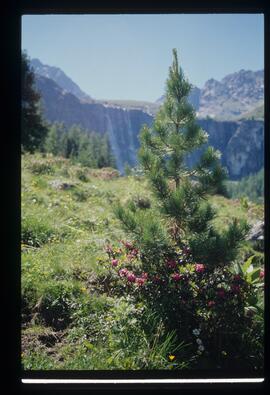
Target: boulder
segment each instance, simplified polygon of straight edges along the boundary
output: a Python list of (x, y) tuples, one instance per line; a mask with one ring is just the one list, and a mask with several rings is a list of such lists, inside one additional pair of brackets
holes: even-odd
[(247, 236), (247, 240), (253, 241), (264, 240), (264, 222), (262, 221), (257, 221), (252, 227)]
[(51, 187), (55, 188), (53, 189), (63, 190), (67, 190), (72, 188), (76, 186), (75, 185), (67, 182), (63, 182), (62, 180), (56, 180), (58, 179), (54, 180), (49, 183)]

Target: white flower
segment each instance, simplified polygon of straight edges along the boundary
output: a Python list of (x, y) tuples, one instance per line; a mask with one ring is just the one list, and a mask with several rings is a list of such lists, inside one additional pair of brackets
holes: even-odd
[(202, 345), (202, 340), (198, 338), (197, 337), (196, 341), (198, 345)]
[(195, 329), (191, 332), (196, 336), (198, 336), (200, 334), (200, 330), (199, 329)]
[(205, 349), (203, 345), (200, 345), (198, 348), (198, 350), (202, 352), (203, 350), (204, 352), (204, 348)]

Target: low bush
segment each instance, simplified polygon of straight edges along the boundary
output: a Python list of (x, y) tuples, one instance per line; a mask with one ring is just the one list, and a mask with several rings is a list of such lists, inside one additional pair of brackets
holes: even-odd
[(63, 281), (54, 281), (48, 282), (44, 288), (40, 305), (39, 311), (40, 317), (44, 320), (45, 324), (54, 328), (58, 330), (62, 329), (66, 327), (70, 324), (72, 312), (77, 308), (77, 304), (82, 293), (81, 286), (74, 281), (69, 281), (65, 280)]
[(44, 244), (50, 241), (53, 236), (55, 231), (50, 225), (38, 218), (29, 216), (25, 217), (23, 215), (22, 219), (21, 234), (21, 243), (34, 247), (39, 247)]
[[(259, 268), (250, 267), (251, 260), (245, 265), (246, 272), (241, 271), (237, 272), (233, 267), (210, 267), (193, 259), (190, 248), (186, 246), (177, 250), (173, 256), (164, 254), (163, 262), (156, 263), (156, 269), (154, 270), (141, 261), (141, 254), (138, 248), (131, 242), (124, 241), (120, 247), (107, 246), (108, 264), (110, 268), (111, 288), (115, 294), (125, 293), (133, 296), (138, 303), (142, 303), (157, 314), (168, 331), (175, 331), (178, 339), (191, 344), (190, 355), (197, 356), (197, 363), (200, 368), (200, 360), (208, 360), (216, 367), (233, 366), (239, 368), (239, 359), (243, 360), (243, 364), (255, 368), (261, 368), (262, 361), (258, 355), (262, 353), (261, 349), (256, 350), (251, 344), (243, 343), (242, 338), (250, 339), (251, 334), (262, 341), (262, 333), (256, 333), (255, 328), (259, 327), (253, 323), (257, 315), (249, 313), (251, 300), (256, 305), (258, 301), (255, 297), (259, 287), (263, 286), (263, 274)], [(254, 307), (257, 313), (258, 307)]]
[(31, 162), (30, 167), (31, 172), (36, 175), (53, 174), (54, 174), (55, 171), (53, 166), (48, 160), (44, 159), (39, 159), (41, 160), (35, 160)]
[(81, 188), (75, 188), (72, 190), (72, 194), (76, 201), (81, 202), (83, 202), (87, 200), (90, 196), (90, 195), (89, 191), (87, 191)]

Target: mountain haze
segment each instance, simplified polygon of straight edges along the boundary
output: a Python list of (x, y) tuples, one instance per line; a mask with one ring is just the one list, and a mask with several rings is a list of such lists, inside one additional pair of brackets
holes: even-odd
[[(253, 103), (257, 104), (261, 102), (263, 90), (262, 82), (263, 72), (247, 72), (240, 71), (224, 78), (221, 83), (211, 80), (207, 82), (204, 91), (194, 87), (189, 98), (199, 115), (205, 111), (208, 116), (198, 120), (199, 124), (209, 133), (209, 144), (220, 150), (222, 154), (222, 164), (227, 167), (230, 179), (238, 179), (242, 177), (259, 171), (263, 165), (264, 149), (264, 125), (262, 115), (262, 105), (252, 107)], [(64, 89), (52, 79), (36, 73), (36, 86), (41, 94), (44, 113), (45, 118), (50, 122), (60, 121), (65, 123), (68, 127), (78, 123), (85, 129), (103, 134), (107, 132), (118, 168), (122, 173), (126, 162), (134, 167), (137, 163), (137, 151), (139, 147), (139, 133), (143, 124), (151, 125), (154, 119), (154, 115), (163, 99), (152, 107), (148, 102), (124, 101), (83, 101), (65, 88)], [(235, 103), (234, 113), (239, 113), (240, 103), (244, 115), (223, 120), (211, 118), (208, 114), (214, 111), (226, 113), (226, 104), (231, 101)], [(194, 164), (199, 154), (194, 152), (189, 159), (189, 163)], [(209, 104), (208, 111), (206, 105), (207, 99)], [(251, 111), (245, 111), (248, 107)], [(254, 90), (251, 86), (255, 86)]]
[(34, 71), (34, 73), (51, 79), (56, 82), (59, 86), (68, 92), (73, 94), (79, 99), (83, 101), (92, 101), (92, 97), (82, 91), (79, 86), (60, 69), (60, 68), (43, 64), (39, 59), (31, 59), (30, 65)]

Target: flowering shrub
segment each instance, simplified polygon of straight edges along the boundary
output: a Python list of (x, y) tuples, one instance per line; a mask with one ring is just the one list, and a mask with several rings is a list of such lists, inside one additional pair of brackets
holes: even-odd
[[(115, 284), (114, 291), (120, 293), (124, 290), (146, 304), (149, 308), (159, 314), (169, 330), (175, 330), (179, 338), (192, 345), (192, 353), (196, 354), (198, 358), (202, 356), (215, 360), (215, 366), (225, 364), (230, 360), (237, 360), (238, 356), (243, 354), (243, 343), (242, 338), (248, 328), (252, 328), (252, 322), (254, 318), (247, 310), (250, 299), (254, 298), (255, 288), (243, 275), (235, 273), (227, 267), (208, 267), (206, 263), (194, 262), (190, 248), (184, 244), (181, 248), (176, 248), (173, 254), (164, 252), (164, 260), (156, 266), (156, 272), (132, 242), (128, 241), (121, 241), (121, 247), (107, 246), (108, 262)], [(262, 282), (263, 278), (262, 270), (260, 272), (258, 281)]]

